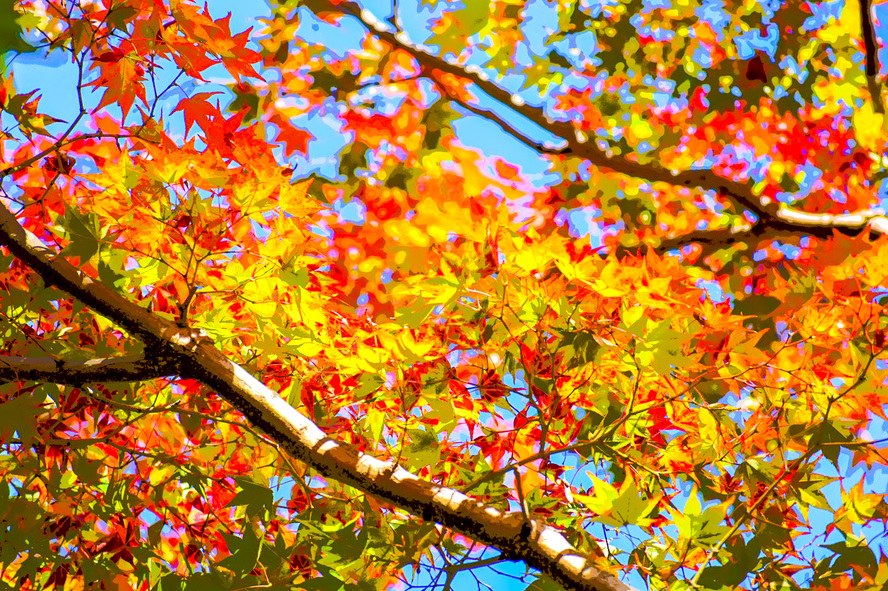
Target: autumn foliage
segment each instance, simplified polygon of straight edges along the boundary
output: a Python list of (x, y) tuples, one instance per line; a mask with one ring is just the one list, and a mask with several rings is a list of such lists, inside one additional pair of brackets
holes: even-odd
[[(393, 589), (429, 585), (473, 588), (509, 560), (520, 589), (881, 589), (888, 585), (886, 478), (888, 219), (883, 216), (887, 134), (874, 6), (863, 0), (832, 3), (493, 1), (396, 3), (390, 14), (372, 14), (353, 1), (276, 2), (246, 31), (191, 0), (27, 0), (0, 7), (0, 125), (0, 582), (7, 589)], [(47, 88), (22, 87), (20, 73), (45, 57), (74, 73), (67, 113), (45, 108)]]

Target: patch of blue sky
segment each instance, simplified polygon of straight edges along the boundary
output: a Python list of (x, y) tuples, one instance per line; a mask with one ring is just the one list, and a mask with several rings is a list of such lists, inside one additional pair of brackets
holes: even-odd
[(720, 303), (726, 300), (731, 301), (733, 300), (733, 294), (726, 294), (719, 282), (714, 280), (698, 279), (695, 285), (704, 291), (701, 294), (701, 301), (707, 296), (713, 303)]
[(877, 194), (879, 201), (879, 207), (883, 210), (888, 211), (888, 179), (883, 179), (878, 182)]
[(317, 223), (308, 225), (309, 231), (318, 236), (331, 240), (335, 237), (335, 232), (329, 226), (326, 220), (322, 220)]
[(255, 234), (257, 239), (263, 242), (267, 241), (271, 234), (271, 229), (267, 226), (261, 224), (253, 218), (250, 218), (249, 221), (252, 232)]
[(724, 39), (724, 33), (731, 21), (731, 16), (725, 9), (725, 3), (721, 0), (705, 0), (695, 11), (695, 15), (702, 20), (709, 22), (713, 29), (718, 35), (719, 40)]
[(774, 87), (773, 94), (773, 100), (779, 100), (785, 97), (790, 96), (788, 90), (782, 86), (778, 85)]
[[(416, 43), (422, 44), (426, 42), (432, 37), (431, 26), (443, 15), (461, 6), (462, 2), (450, 0), (443, 0), (433, 3), (426, 2), (422, 0), (400, 0), (398, 4), (398, 9), (396, 17), (396, 21), (401, 31), (406, 32), (409, 38)], [(378, 12), (375, 10), (371, 11), (377, 15), (392, 14), (391, 2), (388, 2), (389, 7), (385, 9), (380, 8)], [(387, 3), (383, 0), (380, 4)]]
[(274, 503), (279, 504), (284, 503), (291, 498), (293, 486), (295, 485), (295, 479), (287, 477), (289, 478), (282, 479), (276, 476), (272, 476), (269, 480), (269, 484), (268, 485), (273, 494)]
[[(636, 96), (631, 90), (628, 82), (624, 82), (624, 84), (619, 88), (618, 93), (620, 100), (623, 104), (628, 105), (634, 104), (639, 100)], [(628, 114), (624, 114), (624, 118), (628, 116)]]
[(597, 208), (593, 206), (586, 206), (568, 211), (566, 215), (571, 235), (576, 236), (584, 236), (593, 232), (593, 228), (597, 229), (599, 236), (603, 235), (603, 230), (596, 221), (602, 212)]
[[(70, 122), (77, 116), (79, 105), (75, 98), (78, 75), (77, 67), (71, 61), (68, 53), (56, 50), (50, 53), (40, 52), (18, 56), (11, 62), (18, 92), (26, 92), (37, 87), (44, 90), (40, 107), (42, 111)], [(146, 82), (148, 99), (153, 102), (153, 91), (164, 92), (154, 116), (158, 118), (165, 115), (168, 131), (175, 139), (184, 133), (184, 122), (181, 116), (173, 117), (168, 116), (181, 99), (196, 92), (217, 91), (223, 93), (217, 97), (223, 106), (230, 102), (231, 96), (227, 88), (223, 85), (234, 81), (223, 66), (214, 66), (203, 73), (208, 83), (187, 79), (180, 79), (175, 86), (167, 88), (179, 72), (170, 62), (159, 59), (154, 70), (155, 80), (154, 86), (148, 78)], [(210, 7), (210, 14), (215, 18), (220, 18), (233, 11), (236, 15), (232, 20), (231, 28), (236, 33), (255, 24), (255, 6), (246, 11), (242, 5), (228, 0), (217, 0)], [(82, 91), (84, 105), (88, 111), (93, 111), (101, 99), (102, 93), (85, 86)], [(109, 105), (103, 109), (116, 118), (120, 118), (120, 109), (115, 105)], [(133, 123), (142, 117), (135, 108), (129, 112), (128, 122)], [(85, 83), (94, 80), (98, 75), (98, 69), (85, 73)], [(48, 130), (59, 133), (66, 124), (53, 124)], [(83, 119), (80, 131), (90, 131), (88, 119)]]
[(799, 187), (797, 191), (793, 192), (781, 192), (776, 195), (776, 199), (781, 202), (787, 203), (791, 203), (807, 197), (812, 191), (821, 187), (819, 182), (824, 172), (809, 162), (805, 162), (800, 168), (794, 177)]
[(657, 92), (668, 93), (670, 95), (674, 92), (677, 85), (675, 81), (667, 79), (654, 78), (650, 74), (646, 75), (645, 74), (644, 83), (654, 87)]
[[(888, 534), (883, 523), (871, 522), (866, 524), (852, 524), (852, 533), (861, 538), (868, 547), (875, 552), (878, 551), (877, 555), (888, 556)], [(884, 475), (881, 484), (884, 488), (885, 484)]]
[(654, 150), (655, 148), (650, 143), (646, 141), (641, 141), (636, 147), (636, 151), (642, 154), (644, 154)]
[[(757, 182), (765, 178), (767, 174), (771, 161), (770, 157), (763, 155), (757, 155), (755, 151), (750, 145), (735, 143), (724, 147), (722, 151), (722, 157), (727, 157), (732, 164), (737, 163), (746, 164), (747, 168), (743, 173)], [(739, 132), (736, 138), (743, 140), (743, 133)]]
[(779, 67), (797, 79), (800, 83), (804, 83), (810, 74), (810, 70), (804, 65), (799, 63), (794, 56), (786, 55), (780, 60)]
[(701, 67), (706, 68), (712, 67), (712, 52), (708, 49), (698, 45), (695, 50), (692, 57), (694, 63)]
[[(716, 213), (722, 213), (725, 209), (725, 204), (716, 200), (714, 191), (707, 191), (701, 194), (700, 198), (708, 211), (712, 211)], [(644, 190), (650, 190), (649, 186)]]
[[(601, 66), (601, 60), (596, 57), (600, 50), (596, 35), (591, 31), (583, 31), (568, 36), (554, 45), (566, 56), (569, 62), (574, 65), (581, 71), (590, 69), (587, 66)], [(575, 77), (578, 74), (571, 72)]]
[(407, 92), (400, 87), (393, 85), (374, 85), (361, 88), (352, 93), (349, 97), (349, 103), (354, 107), (363, 106), (371, 108), (378, 113), (389, 117), (395, 115), (407, 99)]
[(644, 0), (642, 10), (643, 13), (649, 13), (655, 10), (660, 9), (668, 9), (673, 8), (673, 4), (672, 0)]
[[(79, 108), (75, 93), (78, 79), (78, 67), (71, 62), (69, 53), (58, 50), (48, 53), (42, 50), (36, 52), (18, 55), (10, 60), (15, 81), (16, 91), (22, 95), (36, 89), (41, 89), (39, 111), (64, 120), (66, 123), (56, 123), (46, 127), (49, 131), (60, 132), (78, 116)], [(98, 105), (99, 97), (88, 89), (84, 89), (83, 96), (86, 108), (91, 109)], [(4, 113), (2, 121), (6, 123), (12, 121), (11, 117)]]
[(531, 67), (543, 58), (532, 50), (529, 44), (524, 42), (517, 42), (512, 57), (515, 66), (524, 67)]
[(845, 5), (845, 0), (834, 0), (822, 2), (807, 2), (806, 5), (811, 12), (811, 16), (804, 21), (801, 28), (801, 32), (810, 32), (821, 28), (832, 20), (838, 20)]
[(673, 95), (675, 89), (662, 89), (654, 92), (650, 95), (657, 109), (668, 109), (674, 112), (678, 112), (686, 108), (688, 103), (686, 95), (678, 96), (677, 97)]
[[(528, 583), (536, 578), (533, 570), (529, 575), (526, 567), (523, 562), (504, 561), (490, 566), (457, 571), (453, 578), (449, 583), (449, 589), (478, 589), (482, 588), (510, 590), (523, 590), (528, 587)], [(427, 555), (422, 555), (420, 567), (415, 570), (406, 567), (404, 573), (413, 588), (428, 589), (442, 587), (447, 577), (438, 570), (446, 564), (439, 554), (436, 558), (436, 565), (432, 566)], [(497, 557), (497, 552), (486, 549), (480, 553), (475, 553), (465, 562), (470, 563), (474, 561)]]
[(358, 225), (362, 225), (366, 220), (366, 205), (359, 199), (354, 199), (346, 200), (339, 198), (331, 204), (331, 208), (338, 216), (338, 223), (349, 223)]
[(847, 198), (846, 194), (838, 189), (833, 187), (829, 189), (828, 193), (831, 199), (836, 202), (842, 204), (847, 203)]
[(733, 38), (733, 40), (738, 52), (738, 57), (742, 60), (748, 60), (754, 57), (757, 51), (761, 51), (773, 58), (776, 52), (779, 36), (777, 26), (772, 24), (765, 27), (766, 35), (762, 35), (759, 29), (751, 29)]
[[(808, 509), (808, 522), (810, 526), (809, 531), (798, 536), (794, 541), (795, 546), (804, 550), (798, 560), (808, 564), (812, 559), (818, 561), (835, 554), (835, 551), (824, 548), (825, 545), (844, 542), (845, 537), (837, 528), (827, 534), (825, 529), (833, 524), (835, 514), (830, 511), (811, 506)], [(786, 560), (792, 562), (792, 558), (787, 555)]]
[[(888, 446), (888, 421), (877, 415), (871, 413), (869, 422), (866, 428), (865, 434), (860, 437), (865, 440), (880, 441), (877, 447), (882, 448)], [(877, 468), (879, 472), (884, 472), (885, 468), (883, 465)], [(888, 405), (883, 405), (883, 410), (888, 407)]]
[(588, 14), (594, 19), (599, 17), (602, 13), (604, 8), (615, 8), (620, 6), (621, 4), (620, 0), (586, 0), (585, 3), (589, 8)]
[[(244, 2), (237, 0), (214, 0), (206, 5), (213, 19), (218, 19), (231, 14), (229, 25), (232, 34), (238, 34), (244, 30), (252, 27), (254, 32), (263, 25), (258, 20), (260, 15), (270, 15), (270, 7), (268, 2)], [(252, 36), (247, 46), (255, 50), (259, 48), (258, 42)]]
[(757, 402), (751, 395), (751, 389), (747, 388), (742, 388), (739, 394), (733, 391), (728, 391), (719, 401), (719, 403), (736, 409), (728, 413), (728, 417), (737, 425), (739, 429), (743, 429), (745, 424), (753, 415), (753, 407), (757, 406)]
[(324, 21), (316, 17), (311, 11), (304, 7), (300, 7), (298, 13), (299, 25), (293, 34), (309, 44), (323, 47), (322, 57), (327, 56), (337, 60), (347, 59), (354, 51), (354, 47), (361, 47), (366, 28), (357, 18), (349, 17), (341, 19), (335, 24)]
[[(361, 0), (360, 3), (363, 9), (367, 10), (378, 18), (385, 19), (390, 19), (393, 15), (394, 8), (391, 0)], [(403, 4), (411, 4), (409, 3), (399, 2), (399, 8), (403, 8)]]
[(353, 139), (353, 133), (344, 131), (345, 124), (333, 111), (339, 108), (331, 104), (332, 109), (312, 111), (308, 113), (291, 119), (292, 124), (311, 133), (315, 137), (309, 143), (309, 149), (307, 154), (297, 153), (293, 155), (291, 165), (296, 169), (298, 176), (303, 177), (313, 174), (332, 180), (346, 180), (345, 176), (341, 175), (339, 171), (339, 156), (343, 149), (350, 144)]
[(786, 258), (790, 260), (794, 260), (801, 256), (802, 252), (801, 248), (795, 245), (779, 242), (774, 242), (773, 247), (780, 251)]
[(524, 19), (521, 28), (530, 49), (536, 55), (545, 55), (551, 50), (552, 46), (549, 42), (550, 36), (559, 29), (558, 20), (558, 3), (550, 3), (545, 0), (532, 0), (526, 4), (522, 14)]
[[(535, 184), (552, 184), (560, 181), (560, 175), (551, 171), (551, 163), (536, 151), (505, 131), (497, 124), (487, 119), (478, 116), (460, 107), (454, 107), (454, 111), (466, 114), (453, 122), (453, 128), (460, 141), (464, 146), (481, 149), (488, 156), (500, 155), (507, 158), (508, 162), (520, 168), (523, 176)], [(511, 119), (521, 132), (530, 137), (540, 137), (533, 133), (542, 128), (513, 112), (507, 113), (500, 113), (504, 119)]]

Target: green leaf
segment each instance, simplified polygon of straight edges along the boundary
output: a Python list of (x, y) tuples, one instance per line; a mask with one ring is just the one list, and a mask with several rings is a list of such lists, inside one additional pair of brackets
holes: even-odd
[(69, 206), (66, 210), (64, 225), (67, 230), (67, 237), (70, 243), (62, 252), (66, 257), (78, 257), (82, 264), (90, 260), (99, 250), (99, 242), (97, 238), (98, 230), (98, 221), (94, 214), (82, 215), (74, 208)]
[(246, 575), (255, 568), (259, 560), (262, 545), (261, 541), (255, 534), (249, 522), (245, 522), (243, 536), (231, 535), (223, 535), (232, 554), (221, 561), (219, 565), (232, 570), (235, 574)]
[[(23, 32), (21, 24), (27, 17), (15, 11), (16, 0), (0, 0), (0, 59), (4, 58), (3, 54), (12, 51), (21, 53), (34, 51), (37, 49), (28, 43), (23, 38)], [(0, 62), (0, 70), (5, 69)]]
[(247, 515), (262, 515), (267, 511), (274, 511), (274, 501), (273, 492), (269, 487), (258, 484), (248, 479), (238, 476), (235, 480), (241, 489), (235, 496), (226, 506), (247, 506)]
[(404, 455), (408, 460), (407, 465), (414, 469), (420, 469), (429, 466), (436, 465), (440, 460), (440, 445), (437, 436), (433, 433), (424, 430), (417, 429), (413, 430), (407, 430), (412, 442), (404, 447)]
[(563, 332), (560, 350), (563, 351), (564, 359), (567, 363), (567, 369), (573, 369), (594, 362), (601, 346), (594, 338), (594, 332), (582, 330), (580, 331), (571, 331)]
[(719, 558), (723, 564), (719, 566), (709, 566), (700, 574), (699, 584), (707, 588), (718, 589), (726, 587), (735, 588), (743, 582), (750, 573), (755, 572), (759, 559), (761, 548), (756, 538), (752, 538), (748, 544), (739, 536), (730, 539), (723, 548)]

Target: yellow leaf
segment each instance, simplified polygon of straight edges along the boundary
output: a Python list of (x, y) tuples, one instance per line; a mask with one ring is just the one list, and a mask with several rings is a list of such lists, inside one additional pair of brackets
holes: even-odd
[(871, 102), (867, 102), (853, 114), (852, 122), (855, 130), (856, 138), (862, 147), (870, 151), (880, 151), (885, 143), (885, 119), (884, 114), (874, 112), (873, 107)]

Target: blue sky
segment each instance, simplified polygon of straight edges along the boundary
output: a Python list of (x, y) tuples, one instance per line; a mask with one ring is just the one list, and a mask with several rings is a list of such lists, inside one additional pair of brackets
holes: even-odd
[[(50, 56), (22, 55), (13, 64), (17, 88), (22, 93), (39, 87), (42, 93), (41, 108), (43, 112), (71, 120), (77, 112), (72, 93), (77, 81), (76, 72), (63, 53), (59, 52)], [(535, 152), (487, 120), (462, 111), (466, 115), (453, 125), (461, 142), (468, 146), (479, 148), (488, 156), (499, 155), (509, 162), (520, 166), (523, 173), (542, 185), (559, 180), (548, 170), (547, 163)], [(307, 117), (303, 125), (317, 137), (309, 158), (296, 158), (297, 169), (304, 174), (315, 171), (333, 178), (337, 173), (336, 155), (347, 140), (340, 132), (332, 116), (319, 115)], [(526, 585), (497, 571), (520, 577), (524, 572), (523, 564), (505, 563), (496, 567), (458, 575), (453, 587), (459, 589), (475, 589), (475, 575), (496, 590), (524, 589)], [(256, 25), (256, 17), (265, 14), (266, 7), (263, 3), (228, 0), (209, 0), (209, 11), (217, 18), (231, 12), (231, 31), (238, 32)], [(883, 468), (867, 472), (850, 464), (850, 454), (844, 453), (840, 458), (838, 471), (844, 475), (846, 489), (863, 478), (868, 491), (884, 491), (888, 486), (888, 476)], [(351, 47), (364, 29), (352, 21), (341, 36), (331, 36), (321, 28), (317, 33), (317, 42), (326, 44), (333, 53)], [(601, 231), (592, 221), (597, 211), (587, 210), (571, 214), (571, 224), (579, 234), (591, 233), (593, 242), (600, 239)], [(546, 27), (553, 26), (547, 20), (547, 12), (540, 10), (530, 16), (527, 32), (533, 49)], [(210, 84), (185, 90), (195, 92), (218, 91), (228, 92), (224, 84), (231, 81), (223, 69), (210, 75)], [(613, 540), (617, 547), (630, 550), (644, 534), (630, 528)], [(767, 50), (773, 39), (769, 28), (764, 34), (745, 41), (750, 52), (757, 48)], [(812, 525), (821, 532), (831, 522), (832, 514), (814, 509), (811, 514)], [(531, 135), (543, 139), (542, 131), (510, 112), (499, 110)], [(391, 5), (387, 0), (374, 0), (363, 3), (379, 15), (388, 13)], [(588, 467), (567, 472), (565, 478), (583, 486), (589, 485), (584, 473)], [(839, 484), (827, 485), (825, 492), (834, 509), (840, 506)], [(835, 13), (840, 2), (823, 3), (815, 16), (823, 19)], [(882, 421), (874, 421), (870, 433), (874, 439), (888, 436), (888, 429)], [(713, 301), (721, 301), (725, 297), (716, 283), (702, 284)], [(422, 23), (401, 23), (418, 41), (422, 41)], [(345, 217), (361, 218), (360, 207), (343, 203)], [(592, 40), (580, 45), (581, 54), (594, 54)], [(646, 587), (640, 577), (633, 575), (627, 582), (639, 588)], [(870, 528), (869, 534), (877, 545), (885, 542), (874, 528)], [(836, 468), (824, 461), (820, 469), (827, 474), (836, 474)], [(289, 487), (283, 482), (278, 493), (282, 498), (289, 496)], [(169, 101), (168, 113), (181, 96), (181, 92)], [(405, 1), (406, 12), (413, 13), (406, 5), (415, 5), (419, 0)], [(97, 104), (98, 96), (87, 97), (89, 104)], [(421, 577), (414, 584), (421, 585), (427, 581)], [(691, 491), (689, 483), (684, 490), (686, 496)], [(675, 501), (681, 506), (684, 501), (680, 498)], [(309, 39), (311, 33), (306, 30), (305, 37)]]
[[(77, 82), (77, 72), (65, 53), (57, 52), (51, 55), (27, 54), (19, 56), (12, 62), (17, 91), (24, 92), (40, 88), (41, 100), (40, 105), (41, 111), (70, 122), (78, 113), (74, 92)], [(489, 122), (468, 114), (468, 120), (457, 121), (457, 131), (465, 145), (489, 148), (491, 141), (523, 166), (541, 176), (545, 174), (545, 167), (541, 159), (522, 144)], [(338, 163), (335, 155), (345, 143), (333, 117), (313, 116), (307, 122), (306, 128), (314, 134), (318, 141), (312, 143), (324, 147), (312, 154), (312, 160), (296, 159), (300, 171), (306, 175), (315, 170), (330, 177), (337, 175)], [(515, 578), (526, 574), (523, 563), (506, 562), (501, 564), (458, 574), (453, 582), (453, 589), (475, 589), (475, 575), (498, 591), (522, 590), (527, 586)], [(237, 33), (251, 27), (261, 28), (255, 18), (267, 14), (267, 4), (232, 0), (209, 0), (208, 7), (213, 18), (220, 18), (231, 12), (231, 31)], [(224, 69), (219, 68), (210, 72), (206, 77), (211, 83), (188, 89), (193, 92), (223, 92), (218, 96), (224, 105), (230, 96), (226, 83), (233, 82)], [(289, 498), (292, 483), (276, 483), (275, 497), (280, 500)], [(413, 583), (420, 586), (430, 581), (429, 570), (419, 572)], [(167, 102), (167, 114), (185, 94), (176, 93)], [(100, 97), (87, 91), (85, 98), (88, 106), (97, 104)], [(361, 29), (355, 23), (353, 27), (354, 39), (359, 39)], [(174, 128), (183, 124), (173, 119), (169, 119)], [(351, 209), (344, 212), (346, 217), (355, 210), (353, 204)], [(56, 124), (56, 129), (62, 130), (65, 124)], [(496, 554), (489, 551), (484, 554), (485, 558)]]

